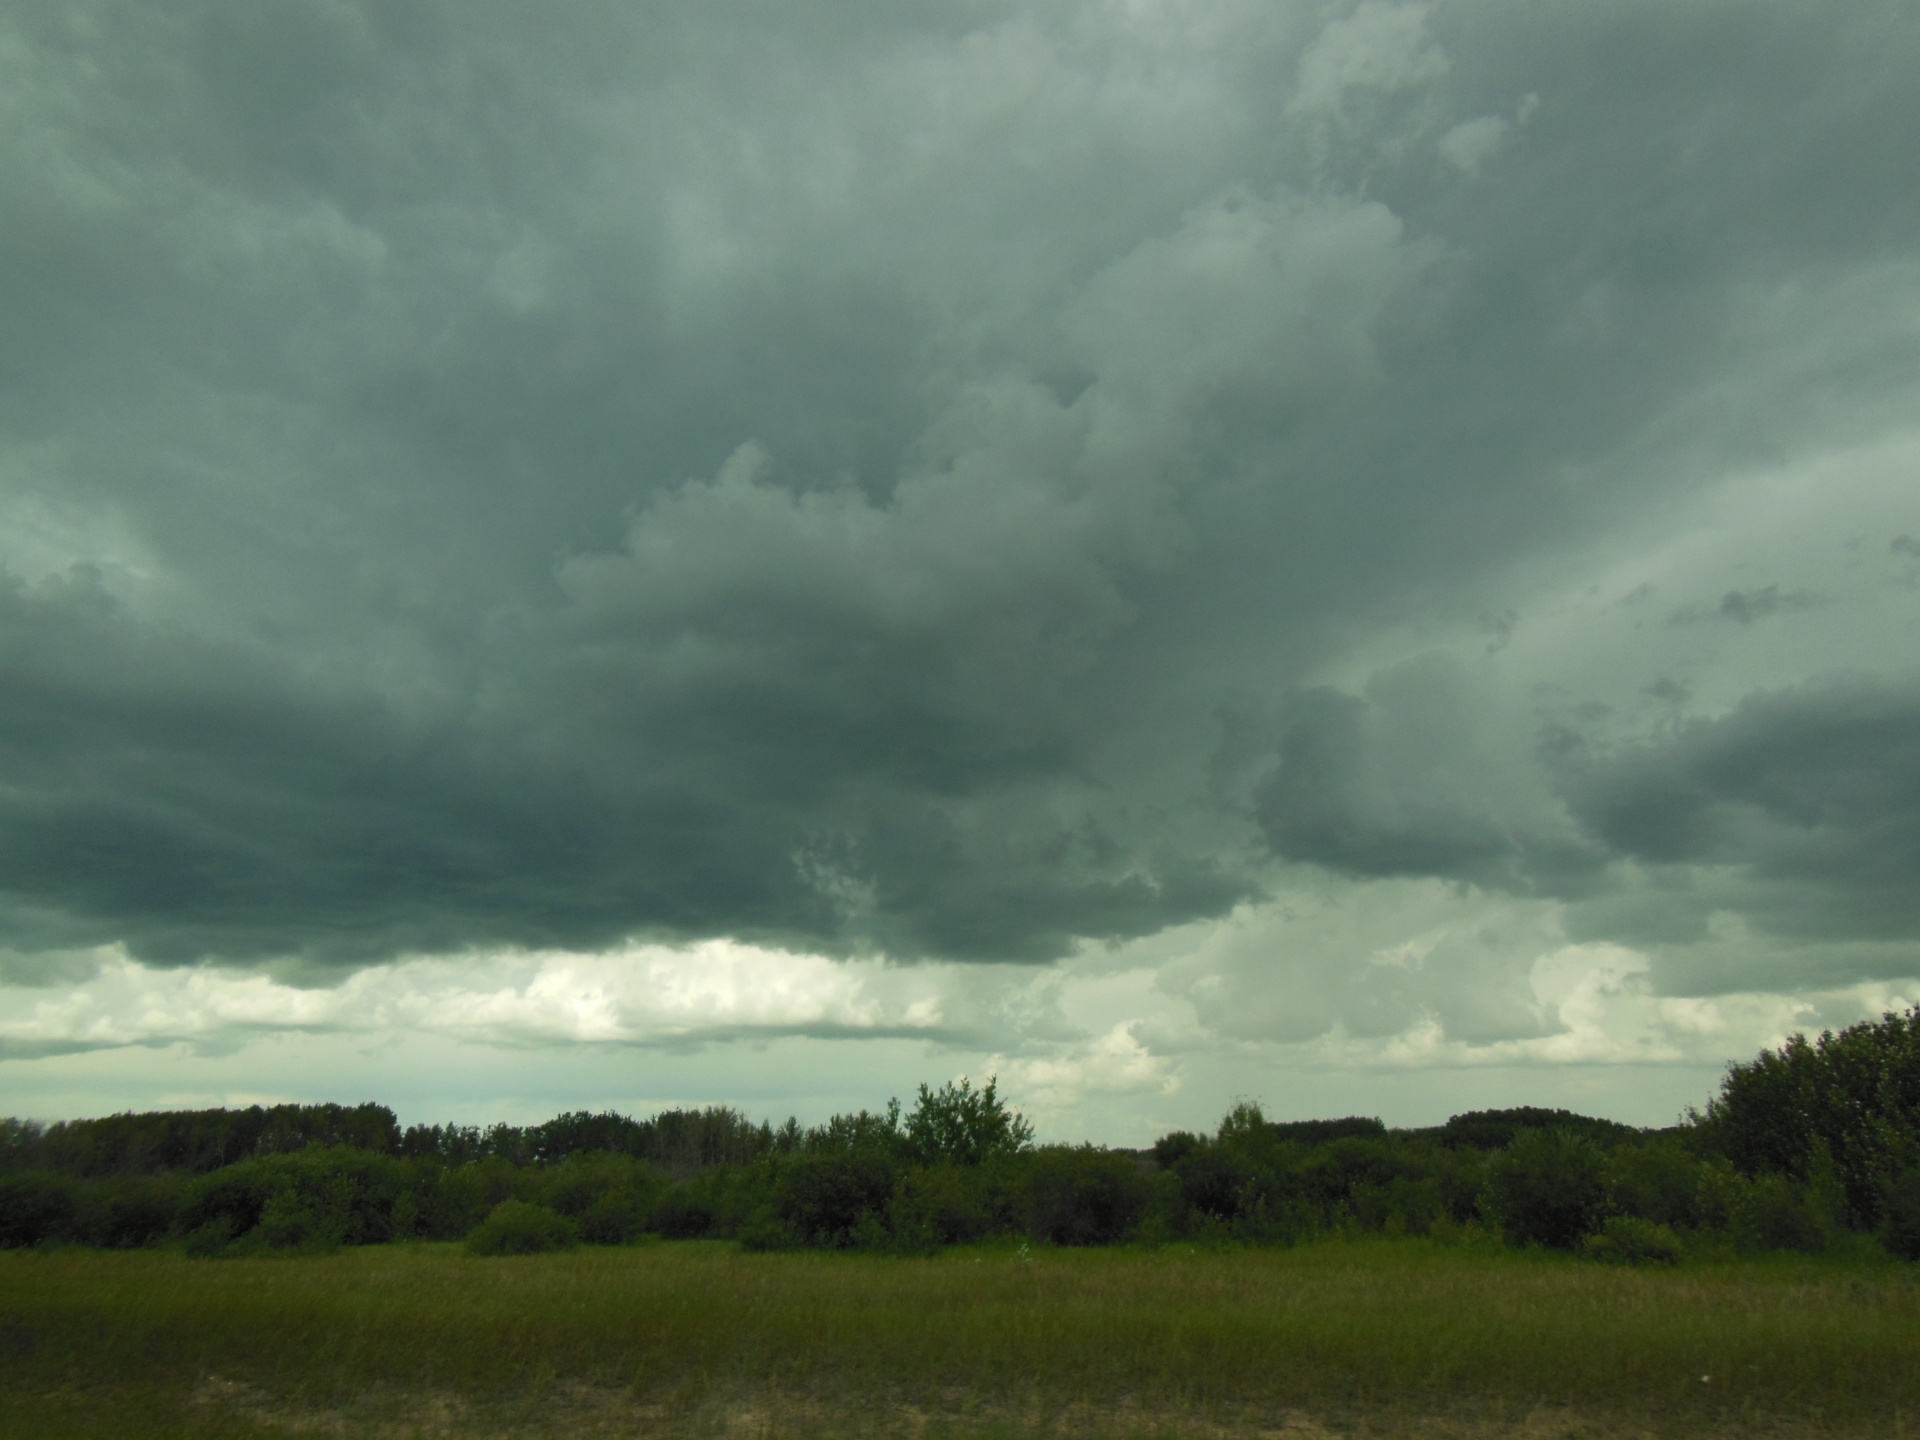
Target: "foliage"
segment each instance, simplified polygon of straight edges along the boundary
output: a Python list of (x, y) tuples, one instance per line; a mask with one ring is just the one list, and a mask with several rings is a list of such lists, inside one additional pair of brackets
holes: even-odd
[(1590, 1139), (1574, 1130), (1523, 1130), (1493, 1163), (1488, 1176), (1487, 1203), (1492, 1216), (1511, 1244), (1538, 1244), (1559, 1249), (1571, 1249), (1600, 1227), (1607, 1205), (1604, 1152)]
[(645, 1230), (667, 1182), (651, 1165), (622, 1154), (594, 1152), (575, 1155), (541, 1173), (537, 1194), (540, 1202), (576, 1223), (583, 1239), (593, 1244), (622, 1244), (637, 1239)]
[(295, 1154), (269, 1156), (236, 1164), (203, 1177), (190, 1187), (180, 1208), (178, 1224), (189, 1233), (213, 1234), (207, 1227), (219, 1222), (235, 1244), (256, 1248), (306, 1250), (379, 1243), (391, 1240), (391, 1214), (406, 1175), (402, 1163), (384, 1156), (340, 1147), (313, 1147)]
[(1797, 1033), (1776, 1050), (1763, 1051), (1752, 1063), (1731, 1065), (1699, 1126), (1703, 1140), (1748, 1176), (1780, 1175), (1801, 1183), (1813, 1182), (1822, 1165), (1830, 1165), (1841, 1190), (1847, 1219), (1861, 1229), (1876, 1226), (1891, 1181), (1920, 1164), (1920, 1006), (1808, 1040)]
[(1131, 1238), (1145, 1215), (1151, 1195), (1150, 1180), (1131, 1156), (1089, 1146), (1044, 1148), (1035, 1153), (1028, 1168), (1023, 1219), (1025, 1231), (1035, 1239), (1068, 1246), (1110, 1245)]
[(888, 1213), (900, 1170), (892, 1156), (878, 1147), (867, 1146), (838, 1153), (799, 1155), (781, 1162), (775, 1183), (774, 1211), (799, 1243), (830, 1248), (878, 1248), (886, 1244)]
[(980, 1240), (1006, 1224), (996, 1200), (1001, 1200), (995, 1179), (977, 1167), (963, 1168), (947, 1163), (905, 1172), (897, 1184), (892, 1209), (896, 1248), (920, 1250)]
[(1326, 1119), (1284, 1122), (1268, 1122), (1275, 1138), (1311, 1147), (1349, 1138), (1384, 1138), (1388, 1132), (1383, 1122), (1376, 1117), (1348, 1117), (1340, 1119)]
[[(580, 1111), (531, 1127), (414, 1127), (399, 1133), (384, 1106), (319, 1106), (118, 1117), (46, 1127), (20, 1120), (0, 1121), (0, 1249), (80, 1244), (113, 1250), (175, 1245), (196, 1256), (319, 1251), (396, 1241), (458, 1241), (484, 1228), (508, 1201), (558, 1217), (577, 1240), (610, 1247), (653, 1235), (675, 1240), (732, 1239), (756, 1251), (806, 1247), (918, 1253), (1004, 1236), (1075, 1248), (1139, 1240), (1298, 1244), (1319, 1236), (1503, 1234), (1507, 1240), (1650, 1264), (1680, 1253), (1830, 1250), (1848, 1230), (1874, 1233), (1891, 1254), (1920, 1260), (1920, 1168), (1911, 1156), (1911, 1015), (1784, 1046), (1730, 1072), (1708, 1114), (1678, 1131), (1642, 1132), (1612, 1122), (1534, 1108), (1473, 1112), (1428, 1130), (1389, 1130), (1374, 1118), (1274, 1122), (1249, 1101), (1232, 1107), (1212, 1135), (1172, 1131), (1146, 1152), (1033, 1145), (1030, 1125), (1000, 1098), (996, 1080), (919, 1087), (914, 1106), (837, 1114), (817, 1126), (753, 1124), (726, 1107), (662, 1112), (648, 1120)], [(295, 1143), (307, 1135), (348, 1136), (354, 1143)]]
[(1605, 1182), (1610, 1208), (1621, 1215), (1667, 1227), (1691, 1229), (1706, 1223), (1710, 1201), (1702, 1161), (1679, 1143), (1668, 1138), (1620, 1146), (1606, 1157)]
[(1617, 1215), (1607, 1220), (1598, 1234), (1587, 1235), (1581, 1248), (1588, 1256), (1605, 1262), (1634, 1265), (1671, 1265), (1679, 1263), (1684, 1252), (1680, 1237), (1668, 1226), (1631, 1216)]
[(1490, 1151), (1505, 1150), (1525, 1131), (1556, 1130), (1583, 1136), (1604, 1147), (1640, 1138), (1639, 1132), (1617, 1122), (1575, 1114), (1564, 1110), (1527, 1107), (1505, 1109), (1469, 1112), (1453, 1116), (1434, 1134), (1441, 1144), (1454, 1148)]
[(346, 1147), (384, 1154), (397, 1152), (401, 1135), (393, 1112), (385, 1106), (369, 1103), (351, 1107), (329, 1104), (120, 1114), (101, 1118), (65, 1121), (44, 1127), (14, 1120), (0, 1121), (0, 1168), (48, 1170), (81, 1178), (177, 1173), (201, 1174), (250, 1158), (295, 1152), (313, 1146)]
[(26, 1248), (73, 1238), (79, 1207), (75, 1185), (63, 1176), (30, 1173), (0, 1176), (0, 1249)]
[(579, 1243), (579, 1233), (573, 1222), (546, 1207), (517, 1200), (507, 1200), (500, 1203), (487, 1218), (465, 1241), (466, 1253), (477, 1256), (525, 1255), (571, 1248)]
[(1736, 1241), (1746, 1251), (1777, 1250), (1815, 1254), (1828, 1248), (1833, 1238), (1830, 1226), (1805, 1189), (1782, 1175), (1764, 1175), (1747, 1187), (1735, 1211), (1733, 1228)]
[(947, 1083), (935, 1092), (922, 1083), (904, 1132), (910, 1154), (921, 1165), (945, 1164), (972, 1167), (1031, 1148), (1033, 1128), (1019, 1113), (1010, 1110), (997, 1094), (997, 1077), (991, 1077), (982, 1089), (975, 1091), (966, 1078)]
[(1920, 1262), (1920, 1169), (1913, 1169), (1889, 1182), (1882, 1204), (1883, 1224), (1881, 1238), (1888, 1251), (1904, 1260)]

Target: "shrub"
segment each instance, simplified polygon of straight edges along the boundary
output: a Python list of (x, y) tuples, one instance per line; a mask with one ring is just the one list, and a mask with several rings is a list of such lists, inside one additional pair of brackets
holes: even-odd
[(390, 1216), (390, 1237), (392, 1241), (402, 1242), (418, 1238), (422, 1230), (422, 1207), (415, 1190), (403, 1190), (396, 1198)]
[(111, 1182), (101, 1187), (84, 1208), (83, 1230), (87, 1243), (104, 1248), (138, 1248), (156, 1244), (172, 1231), (180, 1209), (181, 1186), (166, 1178), (142, 1178)]
[(24, 1248), (74, 1238), (79, 1206), (75, 1185), (63, 1177), (45, 1174), (31, 1173), (0, 1176), (0, 1248)]
[(436, 1239), (455, 1239), (468, 1235), (504, 1200), (522, 1198), (532, 1178), (496, 1155), (470, 1163), (434, 1170), (431, 1184), (423, 1187), (420, 1228), (425, 1237)]
[(571, 1221), (546, 1207), (511, 1199), (498, 1204), (487, 1219), (468, 1236), (465, 1247), (468, 1254), (482, 1256), (532, 1254), (570, 1248), (579, 1243), (579, 1232)]
[(339, 1243), (338, 1229), (328, 1223), (332, 1216), (323, 1217), (290, 1186), (274, 1194), (269, 1200), (250, 1238), (270, 1248), (311, 1250), (336, 1248)]
[(1813, 1254), (1827, 1249), (1832, 1237), (1827, 1226), (1804, 1192), (1783, 1176), (1763, 1176), (1747, 1189), (1733, 1218), (1736, 1243), (1745, 1250), (1782, 1250)]
[(577, 1219), (582, 1238), (591, 1244), (610, 1245), (626, 1244), (638, 1238), (646, 1230), (651, 1210), (651, 1195), (629, 1185), (602, 1192)]
[(1612, 1208), (1619, 1213), (1667, 1227), (1695, 1228), (1704, 1222), (1702, 1162), (1672, 1141), (1654, 1143), (1618, 1147), (1608, 1156), (1606, 1168), (1607, 1188)]
[(311, 1147), (303, 1151), (242, 1162), (208, 1174), (193, 1184), (180, 1211), (180, 1226), (190, 1233), (222, 1218), (235, 1239), (275, 1249), (385, 1242), (391, 1235), (391, 1214), (405, 1171), (400, 1161), (346, 1147)]
[(1086, 1246), (1117, 1243), (1131, 1237), (1146, 1211), (1151, 1195), (1151, 1183), (1132, 1157), (1085, 1145), (1078, 1148), (1052, 1147), (1035, 1152), (1028, 1170), (1024, 1211), (1027, 1231), (1034, 1238), (1062, 1245)]
[(1582, 1248), (1589, 1257), (1606, 1262), (1626, 1264), (1677, 1264), (1683, 1256), (1683, 1246), (1677, 1234), (1667, 1226), (1636, 1217), (1616, 1215), (1606, 1221), (1600, 1233), (1587, 1236)]
[(219, 1215), (190, 1230), (186, 1237), (185, 1253), (192, 1258), (211, 1258), (226, 1252), (235, 1237), (234, 1224), (229, 1216)]
[(871, 1150), (844, 1154), (798, 1156), (784, 1162), (776, 1175), (774, 1208), (780, 1220), (790, 1227), (802, 1244), (840, 1248), (862, 1248), (885, 1242), (887, 1217), (896, 1182), (896, 1170), (888, 1155)]
[(1575, 1248), (1584, 1236), (1598, 1229), (1606, 1209), (1605, 1158), (1596, 1144), (1582, 1135), (1563, 1130), (1523, 1131), (1489, 1168), (1487, 1204), (1511, 1244), (1538, 1244), (1561, 1249)]
[(1889, 1184), (1883, 1202), (1883, 1224), (1881, 1237), (1889, 1252), (1907, 1261), (1920, 1261), (1920, 1168), (1907, 1172)]
[(643, 1162), (628, 1157), (602, 1152), (575, 1156), (549, 1172), (536, 1200), (577, 1223), (583, 1239), (595, 1244), (623, 1244), (645, 1231), (659, 1186), (655, 1173)]
[(706, 1237), (716, 1232), (719, 1218), (712, 1187), (693, 1182), (684, 1182), (670, 1188), (655, 1206), (649, 1219), (649, 1227), (667, 1239), (690, 1239)]
[(911, 1248), (963, 1243), (981, 1238), (993, 1228), (985, 1184), (978, 1171), (945, 1165), (907, 1173), (899, 1183), (892, 1204), (893, 1229), (899, 1242)]

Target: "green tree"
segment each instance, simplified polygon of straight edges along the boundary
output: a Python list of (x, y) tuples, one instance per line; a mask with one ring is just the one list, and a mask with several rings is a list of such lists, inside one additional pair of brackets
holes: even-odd
[(922, 1083), (914, 1108), (905, 1121), (905, 1135), (914, 1160), (923, 1165), (948, 1164), (974, 1168), (989, 1161), (1028, 1150), (1032, 1144), (1032, 1126), (1017, 1112), (1011, 1110), (997, 1094), (997, 1077), (990, 1077), (984, 1088), (975, 1091), (967, 1078), (948, 1083), (935, 1092)]
[(1700, 1124), (1701, 1138), (1748, 1176), (1780, 1175), (1804, 1185), (1815, 1182), (1829, 1165), (1842, 1192), (1848, 1222), (1866, 1229), (1881, 1221), (1890, 1185), (1920, 1163), (1920, 1006), (1810, 1040), (1799, 1033), (1748, 1063), (1731, 1066)]

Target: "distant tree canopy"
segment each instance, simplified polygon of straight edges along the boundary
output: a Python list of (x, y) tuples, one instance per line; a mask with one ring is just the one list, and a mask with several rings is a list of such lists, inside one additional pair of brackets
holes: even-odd
[(465, 1238), (476, 1255), (631, 1242), (643, 1236), (733, 1238), (749, 1249), (808, 1247), (916, 1252), (1000, 1235), (1071, 1246), (1150, 1240), (1283, 1244), (1325, 1234), (1489, 1235), (1620, 1263), (1675, 1263), (1695, 1249), (1816, 1251), (1869, 1231), (1893, 1254), (1920, 1261), (1920, 1009), (1771, 1049), (1730, 1068), (1705, 1112), (1662, 1132), (1535, 1106), (1461, 1114), (1432, 1129), (1390, 1130), (1376, 1117), (1271, 1122), (1254, 1103), (1234, 1105), (1213, 1133), (1170, 1132), (1147, 1152), (1035, 1144), (1031, 1124), (1000, 1097), (995, 1079), (920, 1086), (913, 1106), (840, 1113), (817, 1125), (755, 1123), (727, 1106), (669, 1110), (645, 1119), (582, 1110), (531, 1127), (400, 1126), (384, 1105), (321, 1105), (120, 1115), (50, 1125), (0, 1119), (0, 1249), (72, 1242), (120, 1248), (177, 1243), (191, 1255), (307, 1252), (348, 1245)]
[(1506, 1149), (1525, 1130), (1561, 1130), (1581, 1134), (1601, 1145), (1614, 1145), (1637, 1136), (1641, 1132), (1618, 1122), (1580, 1115), (1563, 1110), (1519, 1107), (1507, 1109), (1469, 1112), (1451, 1117), (1435, 1134), (1441, 1143), (1454, 1147), (1489, 1151)]
[(32, 1168), (85, 1178), (181, 1172), (199, 1174), (249, 1158), (295, 1151), (315, 1145), (346, 1147), (380, 1153), (396, 1153), (403, 1139), (393, 1111), (383, 1105), (369, 1103), (352, 1107), (324, 1104), (119, 1114), (107, 1117), (59, 1122), (46, 1127), (13, 1119), (0, 1120), (0, 1168)]

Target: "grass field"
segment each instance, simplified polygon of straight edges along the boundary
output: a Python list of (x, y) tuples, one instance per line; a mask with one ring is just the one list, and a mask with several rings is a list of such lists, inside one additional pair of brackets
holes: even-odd
[(447, 1246), (379, 1247), (299, 1259), (191, 1261), (170, 1252), (0, 1254), (0, 1435), (13, 1436), (502, 1435), (1182, 1435), (1358, 1433), (1477, 1436), (1920, 1435), (1920, 1277), (1913, 1267), (1809, 1261), (1747, 1262), (1655, 1272), (1605, 1268), (1560, 1257), (1380, 1239), (1270, 1251), (954, 1251), (926, 1260), (823, 1254), (745, 1255), (722, 1243), (659, 1244), (512, 1259), (472, 1259)]

